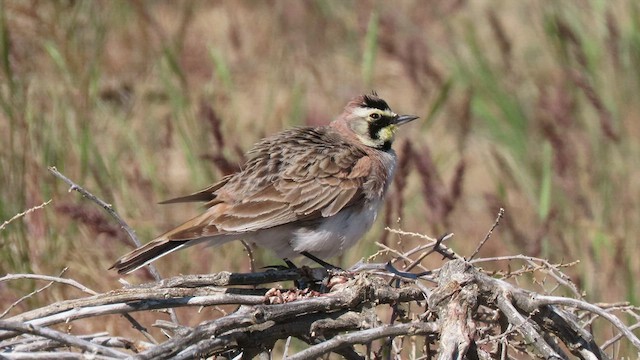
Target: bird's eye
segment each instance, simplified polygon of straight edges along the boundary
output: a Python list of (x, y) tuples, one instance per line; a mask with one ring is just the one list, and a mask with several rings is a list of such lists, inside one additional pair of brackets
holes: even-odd
[(380, 119), (381, 115), (377, 113), (374, 113), (370, 115), (370, 118), (374, 120), (376, 120)]

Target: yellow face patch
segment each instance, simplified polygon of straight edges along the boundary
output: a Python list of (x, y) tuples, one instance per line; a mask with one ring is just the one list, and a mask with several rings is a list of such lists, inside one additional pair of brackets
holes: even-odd
[(393, 141), (396, 132), (398, 128), (396, 125), (391, 124), (386, 127), (380, 129), (378, 133), (378, 138), (384, 142)]

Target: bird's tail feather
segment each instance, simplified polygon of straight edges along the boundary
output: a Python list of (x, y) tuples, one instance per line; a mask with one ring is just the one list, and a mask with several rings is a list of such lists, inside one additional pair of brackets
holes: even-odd
[(143, 246), (142, 246), (123, 256), (114, 263), (109, 269), (113, 269), (117, 270), (119, 274), (128, 274), (153, 261), (161, 257), (179, 249), (187, 245), (188, 240), (170, 240), (161, 238), (150, 242)]

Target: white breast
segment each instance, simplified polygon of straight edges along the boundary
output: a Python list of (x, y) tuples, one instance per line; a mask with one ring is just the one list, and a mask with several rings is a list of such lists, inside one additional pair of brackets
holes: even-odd
[(323, 259), (330, 258), (341, 254), (356, 243), (369, 230), (376, 218), (381, 201), (368, 204), (364, 207), (358, 210), (346, 209), (331, 217), (324, 219), (320, 226), (313, 229), (300, 228), (293, 233), (292, 250), (296, 254), (306, 251), (311, 253)]

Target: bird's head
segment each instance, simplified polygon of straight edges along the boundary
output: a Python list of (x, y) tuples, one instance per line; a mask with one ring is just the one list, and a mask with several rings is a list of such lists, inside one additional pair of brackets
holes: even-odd
[(355, 98), (348, 103), (342, 115), (332, 123), (333, 126), (341, 128), (355, 136), (364, 145), (381, 150), (389, 150), (393, 141), (398, 127), (414, 120), (419, 116), (409, 115), (399, 115), (393, 112), (385, 101), (374, 93), (370, 95), (362, 95)]

